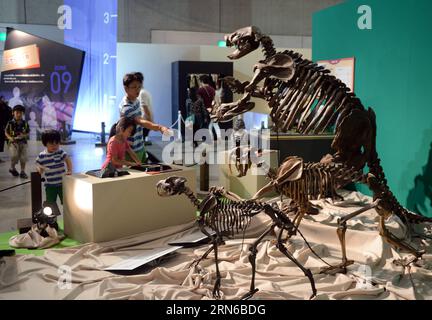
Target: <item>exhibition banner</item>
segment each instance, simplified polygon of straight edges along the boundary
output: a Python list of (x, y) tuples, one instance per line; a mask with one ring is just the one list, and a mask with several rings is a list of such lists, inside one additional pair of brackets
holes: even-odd
[(12, 70), (21, 69), (25, 69), (38, 68), (40, 67), (39, 50), (36, 45), (30, 45), (28, 46), (21, 47), (14, 49), (6, 50), (4, 53), (2, 67), (1, 71), (3, 72)]
[(30, 140), (36, 140), (42, 131), (48, 129), (56, 129), (62, 131), (71, 132), (76, 104), (78, 96), (85, 53), (84, 51), (69, 47), (60, 43), (45, 39), (11, 28), (7, 28), (7, 33), (2, 64), (0, 83), (0, 96), (4, 96), (10, 107), (20, 104), (26, 108), (25, 117), (30, 126)]

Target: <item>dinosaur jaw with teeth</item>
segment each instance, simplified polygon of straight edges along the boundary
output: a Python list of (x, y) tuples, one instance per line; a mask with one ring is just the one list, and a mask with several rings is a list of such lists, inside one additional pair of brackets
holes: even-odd
[(233, 60), (238, 59), (257, 49), (259, 45), (253, 45), (253, 44), (249, 42), (245, 42), (247, 43), (233, 45), (237, 49), (229, 55), (228, 56), (229, 59)]
[(229, 35), (225, 35), (226, 47), (234, 47), (236, 50), (227, 57), (233, 60), (238, 59), (257, 49), (261, 43), (259, 41), (260, 33), (256, 27), (248, 27), (239, 30)]

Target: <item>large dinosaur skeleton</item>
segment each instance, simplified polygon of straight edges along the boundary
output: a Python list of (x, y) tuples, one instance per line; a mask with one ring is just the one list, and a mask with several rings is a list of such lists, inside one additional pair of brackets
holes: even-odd
[[(254, 97), (266, 100), (270, 109), (270, 117), (277, 132), (297, 132), (303, 134), (318, 134), (334, 128), (335, 137), (331, 146), (336, 152), (324, 160), (322, 164), (304, 164), (296, 158), (289, 158), (281, 166), (269, 185), (259, 191), (255, 198), (261, 195), (271, 188), (275, 188), (282, 194), (292, 197), (299, 210), (294, 222), (298, 225), (304, 214), (317, 213), (308, 201), (324, 195), (335, 195), (334, 190), (352, 182), (363, 182), (372, 190), (377, 212), (380, 216), (380, 233), (390, 244), (408, 251), (419, 258), (424, 252), (414, 248), (407, 243), (391, 234), (385, 227), (385, 220), (394, 213), (410, 228), (411, 223), (432, 222), (432, 219), (413, 214), (401, 206), (389, 188), (376, 149), (376, 123), (374, 111), (370, 108), (366, 110), (359, 99), (340, 80), (329, 74), (328, 70), (304, 58), (299, 54), (292, 51), (276, 52), (271, 38), (263, 34), (255, 27), (246, 27), (226, 36), (226, 45), (237, 49), (227, 57), (231, 59), (238, 59), (262, 46), (264, 58), (255, 65), (253, 78), (243, 83), (231, 77), (224, 79), (233, 91), (243, 95), (241, 99), (232, 103), (223, 104), (213, 110), (212, 119), (221, 122), (230, 121), (235, 117), (254, 108), (254, 104), (250, 99)], [(338, 234), (343, 250), (342, 271), (349, 264), (345, 254), (345, 239), (346, 221), (363, 212), (362, 210), (344, 217), (339, 223)], [(366, 176), (360, 173), (367, 164), (369, 172)], [(341, 174), (345, 179), (340, 179), (334, 174)]]
[[(262, 212), (268, 215), (272, 219), (272, 223), (263, 234), (259, 236), (249, 249), (250, 253), (248, 258), (252, 268), (252, 276), (251, 280), (250, 291), (241, 298), (246, 300), (259, 290), (255, 288), (256, 258), (258, 244), (270, 233), (277, 227), (279, 228), (276, 245), (280, 252), (287, 257), (301, 269), (310, 282), (312, 290), (311, 298), (316, 295), (315, 283), (311, 271), (303, 266), (286, 248), (283, 243), (282, 236), (283, 232), (287, 232), (290, 236), (297, 231), (310, 249), (318, 258), (328, 265), (328, 264), (317, 255), (306, 240), (301, 233), (284, 213), (275, 206), (255, 200), (244, 200), (234, 193), (227, 191), (222, 187), (214, 187), (210, 188), (209, 193), (201, 203), (190, 188), (186, 186), (186, 179), (183, 177), (173, 176), (157, 182), (157, 191), (160, 196), (170, 196), (182, 194), (186, 195), (199, 211), (198, 225), (201, 231), (206, 235), (212, 239), (212, 246), (206, 251), (202, 257), (192, 263), (192, 265), (207, 257), (210, 252), (214, 251), (215, 262), (216, 266), (216, 279), (213, 291), (213, 296), (220, 299), (220, 291), (221, 277), (218, 264), (218, 245), (223, 243), (223, 237), (231, 237), (237, 234), (244, 232), (249, 225), (252, 217)], [(206, 230), (206, 226), (215, 231), (214, 237)]]

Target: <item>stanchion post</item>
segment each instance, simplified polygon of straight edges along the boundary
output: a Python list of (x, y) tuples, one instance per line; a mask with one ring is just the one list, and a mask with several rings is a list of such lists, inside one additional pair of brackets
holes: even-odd
[(178, 135), (177, 139), (181, 141), (182, 139), (182, 132), (181, 134), (182, 124), (181, 126), (182, 118), (181, 112), (179, 109), (178, 114)]
[(17, 220), (17, 228), (20, 234), (28, 232), (31, 228), (33, 223), (35, 223), (34, 214), (42, 208), (42, 184), (41, 175), (37, 172), (31, 172), (31, 177), (30, 175), (31, 183), (31, 218), (25, 218)]
[[(204, 163), (200, 165), (200, 191), (208, 192), (209, 188), (209, 165), (206, 160), (204, 162)], [(206, 151), (203, 151), (202, 155), (204, 158), (205, 160), (206, 157)]]
[(71, 132), (68, 130), (67, 125), (65, 121), (62, 121), (62, 126), (61, 139), (60, 144), (63, 145), (69, 145), (76, 144), (76, 141), (74, 141), (70, 138), (71, 136)]
[(96, 143), (96, 147), (104, 147), (106, 146), (105, 131), (105, 122), (102, 122), (101, 125), (101, 134), (100, 143)]
[(31, 201), (32, 219), (34, 223), (35, 221), (33, 217), (34, 213), (35, 213), (41, 209), (42, 205), (42, 186), (41, 175), (37, 172), (31, 172)]

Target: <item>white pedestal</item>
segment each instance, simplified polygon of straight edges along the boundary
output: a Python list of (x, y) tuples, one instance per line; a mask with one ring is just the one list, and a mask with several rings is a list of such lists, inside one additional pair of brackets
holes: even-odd
[(71, 238), (83, 243), (90, 242), (100, 242), (114, 240), (119, 238), (174, 225), (190, 222), (195, 218), (196, 209), (185, 196), (160, 197), (156, 191), (156, 185), (158, 181), (173, 175), (187, 177), (187, 184), (192, 190), (196, 190), (196, 174), (194, 169), (170, 165), (175, 169), (181, 169), (181, 171), (170, 172), (150, 175), (139, 171), (130, 170), (130, 175), (113, 178), (98, 178), (84, 174), (77, 174), (65, 177), (63, 181), (64, 203), (64, 222), (65, 234)]
[[(261, 169), (257, 168), (255, 164), (252, 164), (252, 167), (248, 169), (246, 177), (237, 177), (238, 172), (233, 161), (231, 165), (232, 174), (229, 169), (229, 151), (225, 151), (224, 154), (225, 164), (219, 165), (219, 181), (220, 185), (225, 187), (226, 189), (235, 193), (246, 200), (254, 196), (253, 195), (270, 181), (266, 175), (258, 174), (258, 171), (262, 171)], [(270, 165), (271, 168), (277, 168), (278, 164), (278, 150), (266, 150), (264, 152), (266, 163)], [(269, 193), (264, 196), (276, 196), (276, 193)]]

